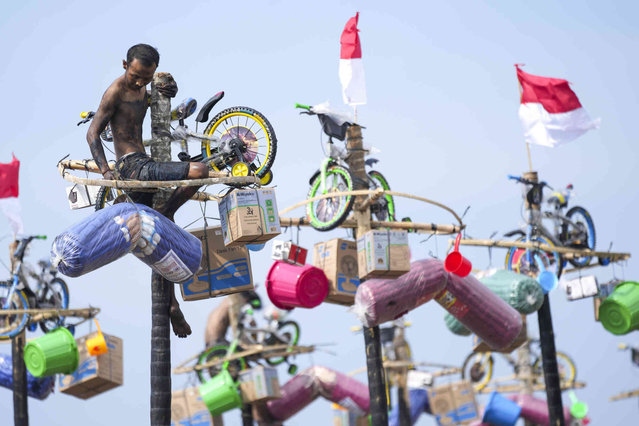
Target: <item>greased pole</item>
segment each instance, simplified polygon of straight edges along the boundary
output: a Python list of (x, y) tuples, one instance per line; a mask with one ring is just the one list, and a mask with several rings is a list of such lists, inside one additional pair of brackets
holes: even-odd
[[(385, 380), (383, 367), (379, 326), (363, 327), (367, 362), (368, 380), (370, 399), (371, 425), (388, 425), (387, 398), (385, 390)], [(360, 125), (354, 124), (347, 129), (347, 148), (350, 154), (346, 160), (353, 178), (354, 189), (368, 189), (367, 178), (364, 159), (365, 155)], [(361, 212), (356, 208), (366, 197), (358, 196), (355, 200), (355, 206), (353, 213), (357, 223), (355, 234), (356, 238), (371, 230), (370, 217), (370, 206)]]
[[(151, 401), (150, 422), (151, 426), (169, 426), (171, 422), (171, 365), (170, 342), (170, 324), (169, 311), (171, 295), (173, 284), (155, 272), (152, 272), (152, 319), (151, 342)], [(168, 85), (174, 78), (168, 73), (155, 73), (151, 87), (151, 123), (153, 143), (151, 147), (151, 157), (157, 161), (170, 161), (171, 157), (170, 146), (171, 141), (170, 134), (170, 98), (163, 95), (158, 91), (158, 86)], [(157, 210), (165, 203), (168, 193), (161, 190), (154, 195), (153, 208)]]
[[(15, 426), (28, 426), (28, 405), (27, 382), (26, 368), (23, 357), (25, 341), (25, 332), (24, 330), (11, 339), (12, 355), (13, 403), (14, 401), (14, 422)], [(9, 244), (10, 272), (13, 275), (16, 265), (13, 256), (18, 246), (17, 240)]]

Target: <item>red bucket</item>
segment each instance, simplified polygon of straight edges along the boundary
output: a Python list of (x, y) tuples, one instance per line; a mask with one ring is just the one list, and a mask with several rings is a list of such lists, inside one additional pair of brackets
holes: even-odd
[(311, 265), (300, 266), (280, 261), (276, 261), (269, 270), (266, 280), (266, 287), (268, 296), (271, 301), (277, 308), (290, 310), (296, 307), (312, 308), (317, 306), (322, 303), (327, 296), (329, 291), (328, 279), (322, 270)]

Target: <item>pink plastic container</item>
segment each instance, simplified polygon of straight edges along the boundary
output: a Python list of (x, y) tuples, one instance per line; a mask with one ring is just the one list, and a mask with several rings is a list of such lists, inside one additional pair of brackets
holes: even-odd
[(435, 297), (436, 301), (465, 326), (495, 350), (503, 349), (512, 344), (522, 329), (522, 320), (520, 314), (474, 277), (470, 275), (463, 278), (455, 274), (449, 274), (447, 287)]
[(459, 246), (461, 238), (461, 232), (456, 238), (454, 249), (446, 258), (444, 263), (444, 267), (447, 272), (453, 273), (461, 277), (469, 275), (472, 269), (472, 263), (459, 252)]
[[(546, 426), (549, 426), (549, 413), (547, 403), (547, 401), (535, 397), (531, 395), (521, 394), (508, 395), (508, 398), (518, 404), (521, 408), (521, 417), (535, 424)], [(563, 407), (565, 423), (569, 424), (571, 419), (570, 408), (566, 406)]]
[(270, 300), (277, 308), (290, 310), (296, 307), (312, 308), (317, 306), (322, 303), (327, 296), (329, 291), (328, 279), (322, 270), (311, 265), (300, 266), (280, 261), (275, 261), (267, 274), (266, 285), (267, 293)]

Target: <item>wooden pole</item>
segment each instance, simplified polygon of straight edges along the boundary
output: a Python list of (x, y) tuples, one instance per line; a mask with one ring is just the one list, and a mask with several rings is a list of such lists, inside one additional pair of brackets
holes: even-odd
[(27, 379), (26, 368), (23, 357), (24, 353), (25, 337), (25, 331), (23, 331), (11, 339), (12, 343), (13, 382), (14, 421), (15, 426), (28, 426), (28, 408)]
[[(367, 365), (370, 400), (371, 424), (376, 425), (388, 425), (387, 401), (385, 381), (382, 357), (379, 325), (372, 327), (363, 327)], [(354, 189), (368, 189), (367, 178), (364, 159), (365, 155), (361, 131), (361, 126), (353, 125), (347, 129), (347, 149), (350, 154), (346, 160), (354, 180)], [(371, 229), (370, 216), (370, 206), (364, 209), (358, 208), (364, 197), (360, 196), (355, 198), (356, 207), (353, 212), (357, 225), (355, 237), (362, 235)]]
[[(170, 325), (169, 310), (173, 285), (154, 271), (152, 277), (152, 320), (151, 343), (151, 393), (150, 398), (151, 406), (150, 417), (152, 426), (169, 426), (171, 422), (171, 388)], [(151, 88), (151, 119), (152, 137), (158, 142), (151, 145), (151, 157), (157, 161), (170, 161), (170, 136), (170, 99), (159, 92), (157, 87), (169, 84), (174, 80), (169, 73), (155, 73)], [(157, 210), (163, 206), (167, 198), (167, 193), (160, 191), (154, 195), (153, 208)]]

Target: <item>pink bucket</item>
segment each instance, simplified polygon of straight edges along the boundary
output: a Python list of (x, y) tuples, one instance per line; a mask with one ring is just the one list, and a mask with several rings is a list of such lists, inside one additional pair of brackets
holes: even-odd
[(290, 310), (296, 307), (312, 308), (317, 306), (322, 303), (327, 296), (329, 291), (328, 279), (322, 270), (311, 265), (300, 266), (280, 261), (276, 261), (269, 270), (266, 280), (266, 287), (268, 296), (271, 301), (277, 308)]

